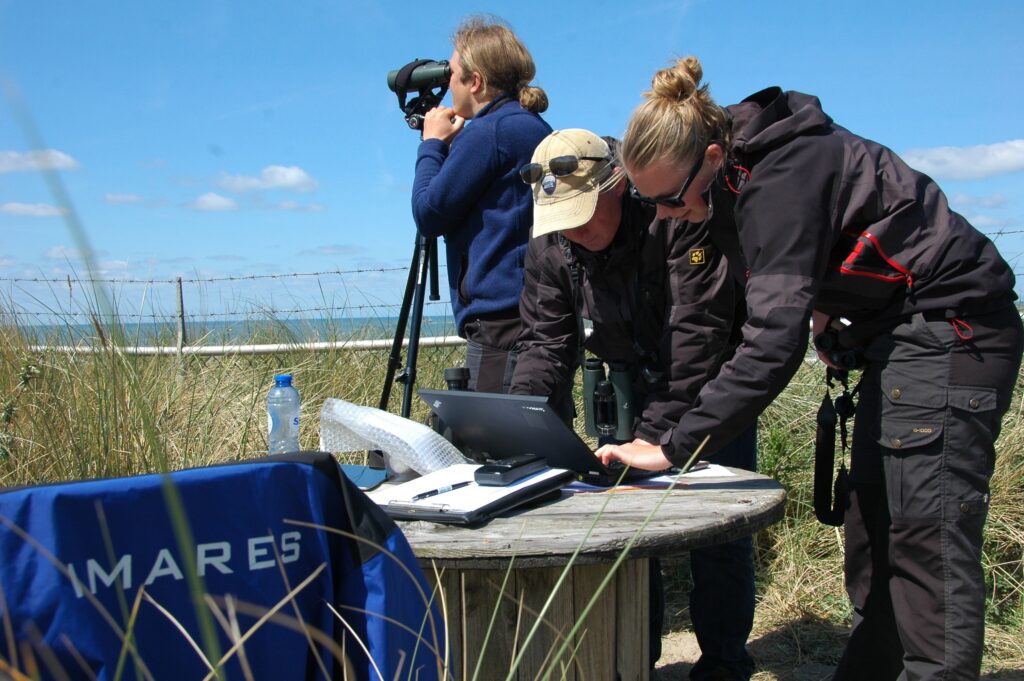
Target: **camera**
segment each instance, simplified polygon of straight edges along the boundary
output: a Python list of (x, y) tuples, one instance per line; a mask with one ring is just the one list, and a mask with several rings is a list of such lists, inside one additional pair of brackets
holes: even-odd
[(591, 358), (584, 361), (583, 380), (585, 427), (587, 434), (591, 436), (610, 437), (623, 442), (632, 440), (633, 433), (634, 410), (632, 396), (632, 380), (630, 372), (624, 364), (613, 362), (609, 364), (607, 375), (604, 362), (599, 359)]
[[(396, 70), (390, 71), (387, 75), (387, 87), (397, 95), (400, 108), (404, 113), (408, 126), (415, 130), (422, 130), (424, 114), (439, 104), (447, 92), (452, 72), (448, 60), (417, 59)], [(414, 91), (417, 95), (407, 102), (407, 95)]]

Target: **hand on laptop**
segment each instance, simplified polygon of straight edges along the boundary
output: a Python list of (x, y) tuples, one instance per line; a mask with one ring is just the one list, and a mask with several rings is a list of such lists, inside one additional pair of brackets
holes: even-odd
[(664, 455), (660, 445), (648, 443), (639, 438), (630, 443), (619, 445), (603, 445), (594, 452), (606, 467), (613, 460), (619, 460), (632, 467), (645, 470), (656, 471), (670, 468), (672, 464)]

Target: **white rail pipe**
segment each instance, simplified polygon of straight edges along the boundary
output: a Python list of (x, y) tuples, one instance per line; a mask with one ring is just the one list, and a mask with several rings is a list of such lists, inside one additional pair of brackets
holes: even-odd
[[(122, 354), (145, 356), (172, 355), (214, 356), (223, 355), (257, 355), (289, 352), (343, 350), (367, 351), (372, 350), (389, 350), (393, 344), (393, 339), (381, 339), (377, 340), (283, 343), (255, 345), (207, 345), (178, 347), (172, 346), (127, 346), (117, 347), (116, 351)], [(61, 352), (71, 354), (93, 354), (107, 352), (107, 347), (91, 345), (71, 345), (51, 346), (40, 345), (31, 347), (33, 352)], [(456, 336), (420, 337), (419, 347), (454, 347), (465, 344), (465, 340)], [(408, 347), (409, 339), (404, 339), (403, 348)]]

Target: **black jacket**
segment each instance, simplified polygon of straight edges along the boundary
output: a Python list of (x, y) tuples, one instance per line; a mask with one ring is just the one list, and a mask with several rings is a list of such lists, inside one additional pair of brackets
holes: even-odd
[(963, 316), (1007, 306), (1015, 299), (1013, 274), (990, 240), (949, 209), (944, 195), (932, 179), (910, 168), (888, 148), (855, 135), (832, 122), (814, 96), (770, 87), (727, 109), (731, 119), (730, 156), (720, 182), (712, 189), (713, 215), (710, 235), (735, 267), (734, 274), (745, 281), (747, 313), (742, 342), (733, 356), (701, 391), (696, 404), (661, 441), (664, 453), (675, 463), (682, 463), (707, 435), (712, 453), (748, 426), (786, 386), (805, 354), (811, 309), (845, 317), (870, 334), (890, 328), (913, 312), (930, 311)]
[[(511, 393), (551, 395), (554, 404), (561, 404), (571, 389), (575, 370), (579, 363), (580, 331), (573, 295), (578, 292), (583, 315), (592, 322), (593, 332), (585, 343), (586, 350), (607, 362), (625, 362), (634, 372), (634, 401), (640, 406), (634, 434), (652, 443), (675, 424), (692, 405), (699, 390), (730, 352), (729, 342), (738, 295), (718, 249), (710, 242), (706, 225), (654, 220), (654, 210), (630, 198), (628, 190), (623, 197), (622, 217), (615, 239), (603, 252), (593, 253), (553, 233), (530, 240), (525, 263), (525, 285), (519, 308), (523, 323), (521, 348), (511, 387)], [(573, 285), (571, 261), (578, 263), (583, 283)], [(644, 368), (657, 379), (649, 383), (641, 374)]]

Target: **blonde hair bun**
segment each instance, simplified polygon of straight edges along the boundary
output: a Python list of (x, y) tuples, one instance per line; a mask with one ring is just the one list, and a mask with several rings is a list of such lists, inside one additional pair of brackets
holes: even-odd
[[(678, 60), (670, 67), (659, 70), (652, 79), (652, 89), (644, 95), (650, 99), (658, 98), (676, 102), (684, 102), (697, 92), (703, 75), (702, 67), (699, 60), (692, 55)], [(707, 90), (706, 84), (702, 90)]]

